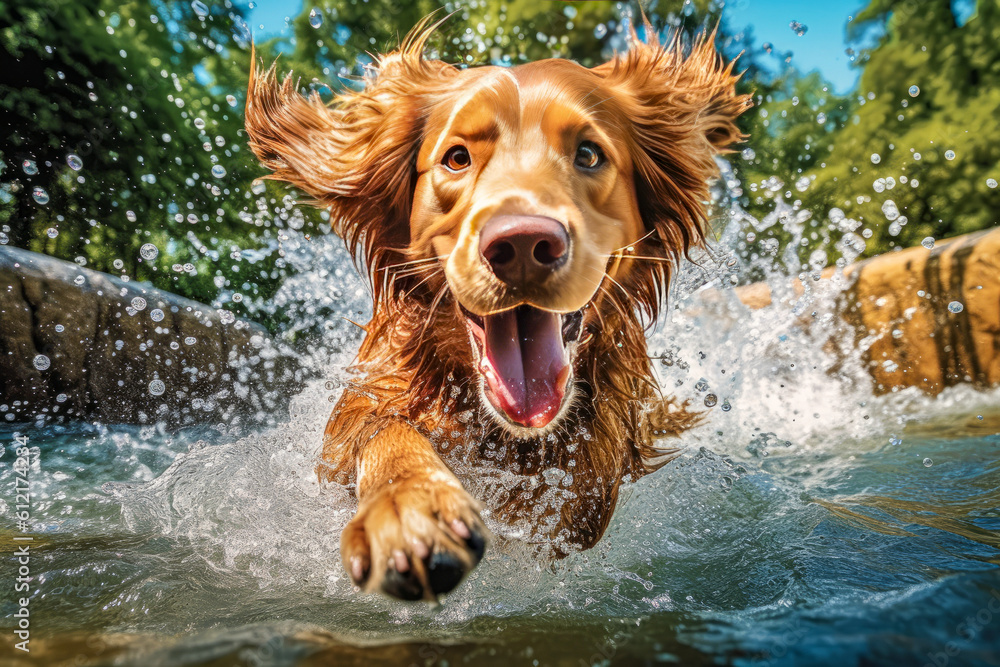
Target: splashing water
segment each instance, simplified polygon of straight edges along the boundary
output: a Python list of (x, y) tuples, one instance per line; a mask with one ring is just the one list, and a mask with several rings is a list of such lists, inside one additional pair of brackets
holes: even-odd
[[(9, 425), (10, 406), (0, 405), (0, 487), (14, 488), (15, 437), (26, 437), (31, 451), (32, 511), (28, 531), (36, 538), (32, 615), (44, 621), (37, 638), (89, 656), (132, 664), (294, 664), (299, 661), (482, 664), (634, 661), (654, 655), (664, 662), (759, 664), (855, 664), (865, 659), (931, 664), (953, 641), (967, 663), (992, 659), (1000, 639), (1000, 614), (969, 638), (958, 626), (1000, 596), (999, 395), (956, 386), (931, 399), (912, 389), (876, 397), (836, 303), (844, 278), (810, 279), (835, 258), (851, 262), (866, 248), (861, 224), (835, 208), (821, 224), (845, 233), (842, 241), (801, 261), (796, 249), (818, 224), (791, 194), (810, 191), (805, 176), (787, 186), (774, 176), (760, 185), (775, 199), (774, 213), (756, 220), (734, 202), (741, 185), (725, 163), (713, 204), (722, 218), (714, 249), (683, 268), (672, 283), (670, 307), (648, 341), (661, 389), (706, 411), (706, 422), (682, 438), (683, 455), (653, 475), (625, 485), (612, 525), (596, 548), (553, 563), (486, 517), (498, 536), (483, 562), (440, 608), (357, 594), (339, 561), (339, 533), (357, 507), (347, 490), (317, 482), (315, 468), (327, 418), (350, 374), (361, 331), (347, 320), (363, 322), (370, 316), (370, 297), (339, 240), (329, 235), (308, 236), (290, 197), (269, 200), (264, 180), (249, 184), (254, 209), (242, 222), (281, 228), (270, 247), (237, 250), (234, 259), (279, 252), (291, 275), (268, 304), (243, 297), (246, 288), (221, 282), (218, 304), (243, 303), (251, 313), (286, 317), (285, 336), (318, 377), (292, 399), (286, 422), (250, 431), (227, 423), (170, 432), (161, 426)], [(761, 276), (772, 288), (773, 307), (749, 311), (731, 288), (749, 275)], [(140, 246), (139, 257), (151, 263), (182, 238)], [(469, 467), (455, 471), (473, 488), (486, 486), (488, 471)], [(132, 390), (160, 396), (177, 390), (156, 378)], [(595, 26), (595, 38), (625, 34), (625, 22)], [(889, 199), (882, 210), (888, 222), (906, 221)], [(190, 7), (203, 20), (212, 16), (208, 4), (195, 0)], [(41, 371), (60, 361), (40, 353), (32, 362)], [(896, 187), (891, 176), (873, 182), (877, 194)], [(209, 173), (225, 186), (227, 167), (216, 163)], [(803, 276), (805, 294), (794, 293), (787, 276)], [(14, 513), (15, 499), (0, 495), (3, 516)], [(321, 29), (324, 14), (314, 8), (308, 23)], [(174, 264), (175, 273), (194, 275), (194, 264)], [(34, 160), (21, 163), (26, 176), (39, 173)], [(50, 195), (36, 187), (33, 199), (44, 206)], [(4, 618), (12, 618), (13, 602), (2, 598)], [(75, 172), (84, 164), (72, 153), (66, 163)], [(249, 28), (237, 23), (239, 39), (249, 41)], [(740, 160), (756, 160), (753, 148), (744, 148)], [(801, 37), (808, 28), (794, 21), (789, 27)], [(783, 242), (763, 233), (781, 229)]]
[[(596, 548), (553, 563), (537, 555), (534, 546), (510, 537), (495, 540), (481, 566), (437, 609), (356, 594), (339, 561), (339, 533), (357, 505), (346, 489), (318, 483), (314, 470), (328, 413), (347, 379), (360, 332), (343, 318), (364, 321), (370, 313), (369, 295), (337, 238), (327, 235), (311, 239), (289, 228), (282, 243), (285, 258), (298, 272), (284, 284), (271, 304), (292, 320), (288, 335), (308, 336), (302, 359), (322, 375), (291, 401), (289, 421), (270, 429), (247, 433), (223, 424), (171, 433), (159, 427), (51, 426), (0, 430), (5, 445), (20, 432), (38, 452), (31, 528), (48, 557), (38, 563), (34, 613), (72, 644), (75, 630), (130, 633), (123, 656), (128, 663), (149, 664), (183, 658), (193, 664), (267, 650), (271, 664), (293, 664), (304, 655), (389, 657), (392, 661), (484, 655), (482, 662), (500, 664), (525, 652), (549, 660), (570, 655), (585, 661), (664, 653), (695, 662), (724, 655), (739, 663), (755, 656), (772, 664), (822, 660), (847, 664), (875, 651), (913, 661), (958, 639), (956, 624), (985, 606), (999, 586), (1000, 506), (996, 396), (957, 386), (931, 400), (912, 389), (876, 398), (834, 303), (843, 278), (806, 282), (806, 293), (796, 297), (783, 274), (799, 262), (741, 255), (747, 216), (722, 187), (715, 204), (730, 209), (716, 248), (683, 268), (672, 285), (671, 307), (648, 341), (662, 389), (706, 408), (707, 422), (683, 437), (684, 454), (664, 469), (627, 486), (609, 530)], [(776, 305), (749, 311), (731, 289), (732, 277), (764, 266)], [(996, 644), (1000, 628), (988, 626), (962, 646), (973, 659)], [(777, 220), (795, 243), (804, 222), (791, 204)], [(474, 489), (483, 470), (456, 470)], [(144, 390), (159, 396), (171, 389), (156, 378)], [(0, 483), (9, 488), (12, 468), (3, 467)], [(731, 172), (724, 168), (723, 183), (739, 187)]]

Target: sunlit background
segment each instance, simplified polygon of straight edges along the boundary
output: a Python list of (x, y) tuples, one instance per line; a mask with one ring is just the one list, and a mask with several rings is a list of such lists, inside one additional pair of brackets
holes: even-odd
[[(718, 24), (717, 48), (745, 72), (739, 87), (756, 101), (740, 122), (750, 139), (720, 160), (711, 206), (712, 250), (678, 272), (668, 311), (648, 342), (660, 389), (706, 412), (706, 423), (684, 435), (682, 456), (655, 474), (626, 485), (610, 529), (596, 549), (552, 563), (513, 534), (491, 546), (484, 561), (441, 607), (413, 606), (356, 593), (339, 561), (338, 535), (355, 505), (343, 487), (318, 484), (314, 470), (326, 418), (347, 380), (371, 298), (323, 212), (295, 204), (298, 193), (264, 180), (241, 128), (252, 41), (260, 61), (294, 73), (300, 90), (332, 101), (337, 92), (362, 88), (374, 53), (392, 49), (411, 26), (434, 9), (453, 13), (429, 44), (429, 55), (469, 67), (567, 56), (591, 67), (623, 49), (638, 12), (635, 3), (519, 0), (329, 0), (233, 4), (228, 0), (0, 0), (0, 245), (27, 249), (177, 293), (261, 323), (306, 373), (296, 392), (274, 391), (254, 422), (228, 419), (175, 430), (157, 419), (123, 426), (40, 414), (35, 423), (16, 423), (13, 407), (0, 403), (0, 489), (14, 488), (10, 444), (18, 433), (33, 446), (33, 655), (24, 656), (0, 639), (0, 664), (33, 665), (564, 664), (1000, 664), (1000, 418), (996, 391), (958, 384), (929, 397), (915, 388), (877, 393), (866, 366), (864, 337), (845, 319), (836, 280), (818, 280), (821, 269), (996, 226), (1000, 202), (1000, 5), (994, 0), (664, 1), (643, 4), (656, 30), (687, 36)], [(9, 639), (16, 607), (9, 592), (12, 496), (0, 495), (0, 628)], [(764, 280), (778, 298), (772, 308), (749, 311), (729, 288)], [(477, 492), (508, 479), (472, 464), (456, 470)], [(178, 388), (158, 380), (122, 387), (133, 394), (178, 395)], [(166, 330), (143, 344), (148, 362), (169, 344)], [(158, 327), (149, 310), (131, 309), (120, 320)], [(791, 293), (789, 277), (803, 277), (805, 294)]]
[[(335, 91), (360, 85), (370, 53), (389, 50), (418, 19), (442, 5), (436, 1), (296, 2), (130, 2), (42, 0), (38, 3), (0, 3), (3, 50), (19, 63), (0, 72), (4, 121), (0, 151), (0, 242), (38, 251), (159, 286), (252, 317), (279, 331), (281, 318), (262, 306), (289, 272), (280, 247), (281, 230), (327, 233), (320, 213), (288, 207), (271, 216), (262, 211), (254, 179), (263, 173), (248, 151), (241, 125), (251, 39), (267, 64), (281, 53), (280, 69), (294, 72), (302, 87), (330, 99)], [(745, 256), (777, 256), (778, 246), (795, 248), (775, 265), (792, 274), (993, 225), (1000, 205), (997, 128), (997, 5), (991, 2), (883, 0), (806, 3), (741, 0), (731, 2), (653, 2), (646, 9), (660, 31), (690, 34), (719, 22), (718, 48), (745, 71), (741, 87), (755, 93), (757, 105), (740, 122), (751, 137), (743, 149), (727, 158), (738, 180), (737, 201), (748, 214)], [(590, 66), (621, 50), (634, 7), (624, 2), (481, 2), (442, 6), (454, 11), (431, 46), (437, 56), (458, 64), (509, 64), (545, 57), (572, 57)], [(151, 242), (159, 252), (150, 260), (138, 249)], [(759, 270), (739, 275), (740, 283), (761, 279)], [(270, 198), (287, 196), (287, 190), (267, 186)]]

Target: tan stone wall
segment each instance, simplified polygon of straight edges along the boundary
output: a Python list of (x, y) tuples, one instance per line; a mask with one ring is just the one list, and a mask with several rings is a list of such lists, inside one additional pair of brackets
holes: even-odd
[[(277, 352), (266, 331), (258, 325), (239, 320), (226, 324), (212, 307), (135, 283), (129, 282), (50, 257), (0, 245), (0, 420), (29, 420), (40, 416), (67, 416), (113, 423), (139, 423), (161, 421), (176, 424), (221, 420), (269, 418), (294, 391), (301, 379), (293, 361)], [(165, 384), (162, 395), (151, 393), (149, 384), (157, 379)], [(130, 307), (136, 296), (146, 300), (144, 309), (136, 311)], [(48, 358), (48, 367), (40, 369), (33, 363), (39, 354)], [(150, 315), (155, 308), (163, 312), (163, 320), (156, 322)]]
[[(856, 345), (863, 345), (865, 366), (872, 376), (876, 392), (883, 393), (899, 388), (916, 386), (931, 394), (958, 383), (970, 383), (981, 388), (1000, 384), (1000, 228), (936, 242), (933, 249), (918, 247), (887, 254), (847, 267), (844, 272), (848, 279), (841, 303), (841, 314), (853, 327)], [(754, 284), (736, 290), (740, 300), (752, 309), (771, 305), (770, 288), (764, 284)], [(948, 307), (953, 301), (962, 305), (960, 312), (952, 312)], [(796, 294), (803, 293), (802, 285), (796, 280)], [(828, 268), (823, 277), (828, 279), (834, 272)]]

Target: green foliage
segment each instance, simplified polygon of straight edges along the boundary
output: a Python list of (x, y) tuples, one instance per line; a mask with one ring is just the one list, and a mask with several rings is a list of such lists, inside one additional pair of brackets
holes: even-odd
[[(813, 251), (837, 243), (844, 257), (871, 256), (899, 247), (918, 245), (926, 236), (941, 238), (983, 229), (997, 224), (1000, 192), (988, 179), (1000, 179), (1000, 129), (994, 117), (1000, 105), (1000, 61), (996, 58), (1000, 36), (1000, 7), (994, 2), (981, 2), (965, 25), (958, 25), (949, 0), (873, 0), (849, 26), (849, 35), (862, 42), (873, 32), (882, 33), (871, 48), (862, 50), (858, 63), (863, 69), (857, 93), (841, 98), (830, 94), (825, 83), (815, 75), (800, 77), (796, 72), (772, 85), (756, 114), (750, 113), (748, 129), (756, 156), (741, 168), (747, 209), (760, 220), (798, 207), (812, 215), (804, 230), (794, 230), (795, 225), (774, 225), (758, 236), (757, 243), (767, 237), (800, 243), (799, 259), (806, 260)], [(804, 260), (798, 268), (818, 268)]]
[(279, 38), (264, 46), (267, 53), (287, 53), (282, 69), (292, 69), (322, 94), (327, 94), (362, 77), (374, 54), (387, 52), (397, 48), (408, 30), (429, 15), (441, 24), (429, 42), (431, 56), (459, 65), (499, 64), (508, 65), (550, 57), (571, 57), (586, 65), (596, 64), (616, 34), (614, 27), (621, 22), (621, 15), (608, 2), (540, 3), (533, 0), (485, 0), (475, 3), (456, 3), (437, 0), (322, 0), (309, 4), (293, 22), (293, 37), (290, 43)]
[[(993, 1), (979, 2), (977, 11), (963, 26), (957, 23), (949, 0), (902, 1), (877, 0), (857, 17), (852, 35), (878, 21), (884, 24), (885, 35), (868, 53), (859, 86), (857, 107), (845, 127), (833, 136), (834, 149), (827, 159), (827, 168), (813, 171), (816, 181), (810, 195), (817, 210), (837, 207), (872, 231), (864, 254), (873, 255), (898, 246), (917, 245), (925, 236), (942, 237), (965, 233), (997, 225), (1000, 191), (986, 185), (989, 178), (1000, 179), (1000, 129), (995, 116), (1000, 106), (1000, 60), (996, 57), (1000, 36), (1000, 7)], [(891, 222), (892, 208), (891, 199), (901, 217)]]
[[(247, 148), (242, 128), (242, 108), (249, 65), (249, 32), (242, 8), (230, 4), (171, 0), (41, 0), (29, 3), (0, 0), (0, 52), (11, 65), (0, 70), (0, 108), (6, 122), (0, 131), (0, 240), (141, 280), (184, 295), (266, 319), (265, 302), (286, 274), (279, 243), (286, 227), (310, 233), (325, 225), (322, 214), (292, 205), (292, 197), (281, 185), (250, 186), (262, 171)], [(803, 75), (788, 64), (791, 55), (761, 50), (750, 29), (735, 34), (714, 1), (643, 3), (655, 26), (689, 33), (719, 24), (718, 44), (729, 59), (741, 55), (742, 92), (753, 92), (758, 105), (740, 120), (750, 148), (730, 158), (744, 189), (739, 202), (757, 219), (745, 253), (758, 256), (790, 243), (801, 260), (789, 270), (836, 259), (826, 248), (835, 242), (851, 256), (864, 245), (864, 255), (996, 224), (1000, 190), (988, 187), (987, 178), (1000, 179), (1000, 128), (994, 117), (1000, 105), (1000, 7), (983, 1), (965, 25), (957, 25), (948, 0), (872, 0), (848, 28), (858, 43), (872, 42), (857, 58), (863, 72), (858, 93), (837, 97), (818, 73)], [(281, 53), (278, 69), (295, 71), (303, 91), (316, 90), (328, 100), (336, 90), (359, 87), (374, 54), (394, 49), (409, 29), (429, 13), (443, 22), (430, 43), (431, 55), (459, 65), (510, 64), (550, 57), (568, 57), (590, 67), (625, 47), (625, 30), (636, 6), (606, 2), (387, 0), (316, 0), (293, 19), (293, 36), (259, 45), (258, 57), (267, 64)], [(882, 210), (890, 198), (903, 217), (891, 222)], [(159, 250), (154, 260), (143, 259), (139, 249), (149, 242)], [(70, 167), (71, 154), (82, 160), (82, 169)]]
[[(273, 232), (249, 215), (250, 183), (260, 172), (243, 138), (241, 104), (249, 63), (246, 25), (239, 10), (226, 3), (157, 2), (94, 0), (42, 0), (36, 3), (0, 2), (0, 50), (7, 65), (0, 72), (0, 104), (5, 120), (0, 145), (5, 166), (0, 173), (0, 222), (6, 242), (140, 280), (202, 301), (232, 304), (231, 292), (246, 293), (246, 298), (269, 296), (282, 277), (275, 252), (243, 253), (244, 248), (274, 248)], [(153, 261), (143, 258), (139, 248), (151, 242), (159, 251)], [(32, 195), (43, 190), (49, 199)]]

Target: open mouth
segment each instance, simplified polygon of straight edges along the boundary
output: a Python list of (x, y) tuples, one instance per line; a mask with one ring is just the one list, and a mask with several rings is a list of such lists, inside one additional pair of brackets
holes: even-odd
[(484, 394), (495, 409), (514, 425), (531, 428), (544, 428), (559, 414), (572, 378), (572, 364), (582, 329), (583, 310), (565, 314), (549, 312), (529, 305), (521, 305), (513, 309), (480, 317), (462, 308), (478, 358), (478, 368), (484, 379)]

